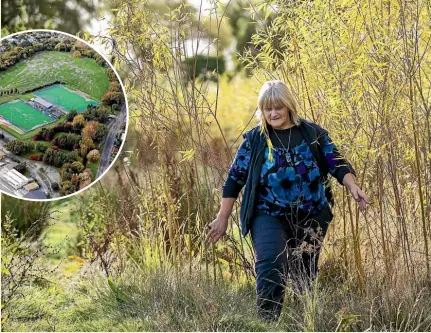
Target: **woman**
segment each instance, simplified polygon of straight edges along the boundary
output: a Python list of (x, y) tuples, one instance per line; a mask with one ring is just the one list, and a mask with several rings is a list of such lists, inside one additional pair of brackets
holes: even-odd
[(329, 224), (333, 217), (330, 207), (333, 203), (331, 189), (326, 185), (328, 173), (349, 189), (353, 197), (359, 204), (360, 210), (364, 211), (369, 199), (355, 183), (355, 172), (350, 164), (342, 158), (325, 130), (318, 125), (299, 118), (297, 102), (287, 86), (282, 81), (268, 81), (263, 86), (258, 97), (258, 117), (261, 123), (246, 134), (233, 162), (224, 185), (220, 210), (215, 220), (206, 227), (208, 243), (216, 243), (226, 231), (234, 203), (241, 189), (245, 185), (240, 214), (242, 232), (244, 236), (250, 231), (256, 258), (255, 262), (257, 301), (259, 312), (263, 320), (277, 320), (281, 311), (286, 281), (288, 275), (300, 284), (312, 280), (317, 273), (317, 263), (321, 245)]

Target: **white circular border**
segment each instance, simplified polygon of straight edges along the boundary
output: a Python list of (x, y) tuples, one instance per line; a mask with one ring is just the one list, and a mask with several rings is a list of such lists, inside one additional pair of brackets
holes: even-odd
[(97, 52), (109, 65), (116, 75), (119, 82), (121, 86), (125, 100), (126, 112), (126, 120), (125, 137), (120, 147), (116, 156), (113, 161), (109, 164), (108, 168), (98, 177), (94, 181), (84, 188), (68, 195), (63, 196), (56, 198), (45, 199), (41, 200), (18, 197), (14, 195), (0, 190), (0, 194), (3, 194), (22, 200), (38, 202), (42, 202), (55, 201), (67, 198), (83, 192), (93, 186), (96, 182), (100, 181), (111, 168), (114, 164), (120, 155), (122, 151), (124, 145), (127, 138), (129, 122), (129, 111), (127, 95), (122, 81), (118, 73), (114, 67), (108, 59), (93, 46), (86, 41), (80, 38), (68, 33), (62, 32), (57, 30), (43, 29), (32, 29), (11, 34), (0, 38), (0, 42), (5, 39), (10, 38), (14, 36), (31, 32), (50, 32), (65, 35), (73, 38), (85, 44), (90, 47), (93, 51)]

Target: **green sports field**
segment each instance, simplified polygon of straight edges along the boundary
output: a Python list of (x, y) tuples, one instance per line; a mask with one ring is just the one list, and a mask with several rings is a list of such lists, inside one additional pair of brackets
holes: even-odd
[(26, 104), (20, 100), (16, 100), (0, 105), (0, 115), (8, 121), (14, 125), (26, 131), (27, 131), (38, 125), (49, 123), (53, 121), (51, 118)]
[(71, 109), (75, 109), (79, 112), (85, 110), (88, 104), (98, 105), (98, 103), (92, 100), (86, 99), (82, 96), (78, 94), (72, 92), (60, 85), (57, 85), (34, 93), (35, 95), (44, 99), (55, 105), (57, 105), (64, 108), (65, 110), (70, 111)]

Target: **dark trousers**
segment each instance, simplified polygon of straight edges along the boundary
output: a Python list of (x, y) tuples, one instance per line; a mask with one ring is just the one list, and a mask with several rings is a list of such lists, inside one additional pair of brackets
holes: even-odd
[(257, 303), (260, 316), (265, 320), (277, 320), (281, 311), (287, 278), (291, 278), (296, 286), (301, 290), (305, 287), (308, 287), (318, 271), (317, 265), (321, 246), (329, 224), (333, 216), (328, 207), (323, 209), (315, 216), (302, 216), (294, 213), (281, 217), (259, 214), (254, 217), (251, 227), (251, 235), (256, 256), (255, 270), (256, 274)]

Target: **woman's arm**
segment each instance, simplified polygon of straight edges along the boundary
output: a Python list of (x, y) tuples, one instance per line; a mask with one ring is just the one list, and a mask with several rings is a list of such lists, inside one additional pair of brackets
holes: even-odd
[(365, 210), (366, 206), (369, 202), (369, 197), (357, 186), (355, 176), (355, 172), (352, 166), (342, 157), (337, 148), (330, 138), (326, 131), (323, 141), (323, 149), (322, 149), (326, 163), (327, 163), (330, 174), (336, 178), (339, 183), (347, 187), (351, 193), (355, 201), (358, 202), (361, 212)]
[(232, 212), (235, 201), (239, 194), (247, 179), (250, 160), (250, 144), (246, 137), (240, 146), (233, 162), (229, 170), (226, 181), (223, 187), (221, 205), (217, 216), (210, 224), (205, 227), (207, 234), (206, 241), (214, 244), (226, 233), (229, 217)]
[(355, 201), (358, 202), (360, 209), (361, 212), (365, 211), (366, 205), (370, 203), (369, 198), (356, 184), (354, 175), (350, 173), (346, 173), (343, 179), (343, 185), (347, 187), (350, 191)]
[(247, 137), (241, 144), (237, 152), (233, 162), (229, 169), (225, 183), (223, 187), (222, 196), (224, 198), (237, 198), (247, 179), (250, 161), (251, 149), (250, 144)]
[(345, 175), (350, 173), (353, 176), (357, 176), (353, 168), (350, 164), (341, 154), (336, 146), (333, 142), (326, 130), (324, 130), (323, 134), (323, 138), (319, 141), (322, 145), (322, 152), (329, 172), (341, 185), (345, 185), (343, 184)]
[(207, 233), (206, 242), (215, 244), (226, 232), (228, 225), (228, 221), (229, 217), (232, 212), (233, 208), (236, 198), (222, 198), (221, 205), (219, 212), (217, 216), (209, 225), (204, 228)]

